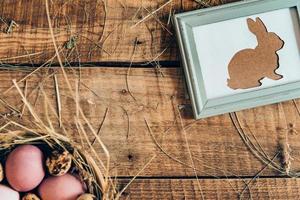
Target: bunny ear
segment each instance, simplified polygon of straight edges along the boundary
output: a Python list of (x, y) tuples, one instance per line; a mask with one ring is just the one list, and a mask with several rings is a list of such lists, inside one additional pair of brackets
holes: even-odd
[(247, 23), (250, 31), (257, 36), (261, 36), (265, 34), (266, 32), (267, 34), (267, 30), (264, 24), (260, 18), (258, 17), (257, 17), (255, 22), (253, 19), (249, 18), (247, 19)]
[(256, 22), (252, 19), (250, 18), (247, 19), (248, 27), (250, 28), (254, 27)]
[(256, 19), (256, 23), (258, 27), (259, 27), (261, 32), (267, 33), (268, 32), (266, 27), (262, 20), (258, 17)]

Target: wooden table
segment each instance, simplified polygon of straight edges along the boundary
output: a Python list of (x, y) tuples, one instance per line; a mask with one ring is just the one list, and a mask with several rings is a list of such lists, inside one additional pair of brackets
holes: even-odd
[[(101, 128), (99, 135), (108, 148), (111, 159), (111, 175), (117, 177), (118, 188), (122, 189), (133, 177), (137, 176), (123, 194), (122, 199), (250, 199), (300, 199), (300, 179), (292, 178), (300, 167), (300, 122), (298, 106), (298, 100), (237, 112), (238, 121), (226, 114), (197, 121), (193, 120), (190, 106), (185, 94), (178, 52), (169, 16), (174, 13), (198, 8), (200, 5), (191, 0), (84, 0), (62, 1), (54, 0), (50, 7), (50, 11), (54, 32), (63, 60), (70, 69), (67, 71), (73, 85), (80, 76), (80, 104), (95, 130)], [(1, 62), (36, 67), (52, 58), (52, 63), (57, 63), (52, 41), (50, 36), (44, 0), (0, 1), (0, 11), (2, 19), (0, 38), (0, 54)], [(13, 70), (11, 65), (1, 64), (8, 69), (0, 72), (1, 83), (0, 87), (1, 98), (12, 106), (22, 109), (22, 102), (14, 88), (9, 89), (12, 85), (12, 79), (21, 80), (19, 84), (24, 90), (39, 114), (44, 115), (44, 101), (40, 99), (38, 85), (43, 86), (54, 106), (56, 101), (53, 72), (56, 72), (61, 98), (62, 119), (68, 130), (75, 130), (74, 117), (75, 113), (67, 87), (62, 77), (61, 71), (55, 68), (41, 70), (22, 80), (33, 69), (26, 67)], [(2, 100), (1, 112), (7, 117), (10, 109)], [(215, 0), (207, 3), (213, 5), (218, 4), (222, 0)], [(98, 153), (106, 159), (102, 150), (98, 147)], [(23, 117), (30, 117), (25, 109)], [(234, 126), (233, 122), (239, 122), (240, 127)], [(49, 116), (56, 122), (54, 113)], [(281, 172), (271, 167), (277, 165)], [(73, 138), (79, 138), (74, 131)], [(255, 145), (249, 147), (249, 140)], [(17, 26), (11, 26), (12, 22), (16, 22)], [(80, 66), (80, 70), (71, 67)]]

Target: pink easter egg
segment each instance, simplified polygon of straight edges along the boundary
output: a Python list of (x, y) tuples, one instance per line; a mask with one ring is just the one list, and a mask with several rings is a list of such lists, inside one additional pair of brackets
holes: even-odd
[(21, 145), (14, 149), (9, 155), (6, 161), (5, 168), (5, 172), (7, 180), (11, 186), (11, 187), (20, 192), (26, 192), (31, 190), (37, 187), (41, 182), (45, 176), (45, 172), (43, 164), (44, 160), (42, 151), (38, 147), (31, 145)]
[(43, 200), (55, 200), (53, 199), (62, 200), (76, 200), (79, 196), (85, 192), (84, 186), (80, 180), (76, 177), (70, 174), (65, 174), (65, 175), (57, 177), (50, 177), (45, 179), (41, 184), (38, 189), (40, 196)]

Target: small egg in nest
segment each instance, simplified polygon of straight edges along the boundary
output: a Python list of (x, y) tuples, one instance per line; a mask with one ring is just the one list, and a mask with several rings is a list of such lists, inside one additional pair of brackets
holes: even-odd
[(25, 196), (23, 196), (22, 200), (40, 200), (40, 199), (37, 195), (30, 193), (26, 194)]
[(4, 172), (2, 164), (0, 162), (0, 183), (4, 178)]
[(57, 151), (53, 151), (55, 152), (52, 152), (51, 156), (48, 157), (46, 161), (46, 165), (50, 174), (54, 176), (62, 176), (66, 174), (70, 169), (72, 165), (72, 155), (67, 151), (65, 151), (61, 153)]
[(76, 199), (78, 200), (95, 200), (96, 198), (94, 195), (86, 193), (87, 194), (83, 194)]

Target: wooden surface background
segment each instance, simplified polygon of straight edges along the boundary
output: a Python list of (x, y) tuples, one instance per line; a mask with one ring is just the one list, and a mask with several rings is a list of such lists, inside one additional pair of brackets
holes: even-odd
[[(95, 130), (101, 126), (100, 136), (106, 145), (111, 155), (111, 175), (117, 177), (121, 189), (135, 176), (139, 175), (123, 194), (121, 199), (300, 199), (300, 180), (294, 172), (300, 171), (300, 134), (300, 124), (298, 100), (237, 112), (236, 115), (244, 132), (254, 141), (266, 157), (286, 171), (286, 173), (279, 172), (260, 160), (256, 154), (245, 144), (233, 123), (232, 118), (227, 114), (196, 121), (192, 119), (191, 109), (185, 95), (182, 71), (179, 62), (179, 56), (170, 20), (171, 14), (204, 7), (192, 0), (81, 0), (67, 1), (53, 0), (50, 10), (56, 38), (62, 55), (68, 69), (68, 75), (73, 85), (80, 76), (80, 104)], [(57, 76), (60, 89), (63, 121), (68, 130), (77, 138), (74, 121), (75, 109), (59, 68), (47, 68), (37, 72), (25, 79), (32, 70), (29, 66), (38, 66), (52, 58), (55, 54), (49, 31), (44, 0), (12, 0), (0, 2), (0, 15), (2, 19), (0, 37), (0, 61), (3, 68), (0, 72), (1, 114), (4, 121), (12, 115), (6, 103), (21, 111), (23, 105), (15, 88), (11, 88), (13, 79), (17, 80), (22, 88), (27, 91), (28, 97), (40, 115), (45, 115), (43, 102), (40, 98), (38, 88), (42, 86), (55, 106), (55, 87), (53, 75)], [(203, 1), (207, 5), (214, 5), (227, 2), (219, 0)], [(7, 28), (12, 20), (19, 25), (7, 34)], [(105, 157), (100, 147), (96, 147), (100, 156)], [(25, 109), (23, 118), (31, 119)], [(56, 65), (55, 57), (52, 66)], [(56, 121), (54, 114), (51, 118)]]

